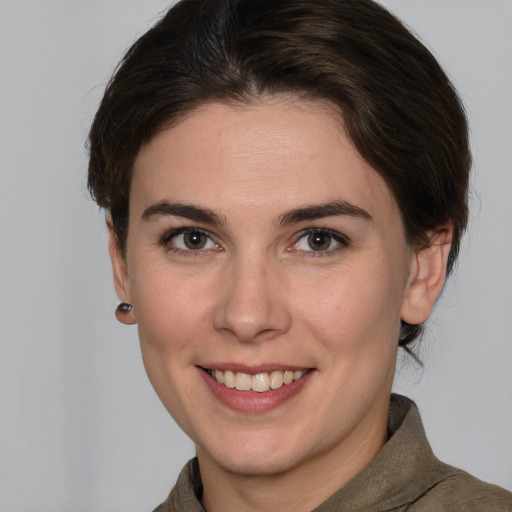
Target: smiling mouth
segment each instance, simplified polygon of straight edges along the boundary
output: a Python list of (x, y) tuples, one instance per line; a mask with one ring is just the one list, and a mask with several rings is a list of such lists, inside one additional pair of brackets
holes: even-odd
[(280, 388), (301, 379), (310, 370), (302, 370), (292, 371), (293, 370), (265, 372), (254, 374), (255, 375), (239, 372), (235, 372), (228, 370), (221, 370), (203, 369), (219, 383), (228, 388), (240, 391), (253, 391), (261, 393)]

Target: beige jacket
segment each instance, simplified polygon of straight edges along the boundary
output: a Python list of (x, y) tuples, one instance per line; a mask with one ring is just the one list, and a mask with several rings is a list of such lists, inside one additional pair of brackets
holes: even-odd
[[(388, 442), (365, 469), (325, 502), (312, 512), (356, 512), (360, 511), (427, 512), (455, 511), (474, 512), (491, 512), (512, 511), (512, 493), (493, 485), (482, 482), (463, 471), (440, 462), (434, 455), (427, 440), (416, 405), (406, 397), (393, 394), (390, 409), (388, 427), (390, 437)], [(205, 512), (199, 501), (202, 491), (202, 487), (197, 459), (193, 459), (183, 469), (173, 490), (165, 503), (159, 506), (154, 512)]]

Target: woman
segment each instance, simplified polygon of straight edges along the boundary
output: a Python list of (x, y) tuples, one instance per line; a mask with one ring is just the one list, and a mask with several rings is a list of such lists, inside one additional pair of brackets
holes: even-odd
[(209, 0), (182, 0), (129, 50), (107, 89), (91, 129), (89, 187), (98, 204), (107, 210), (115, 286), (121, 302), (116, 314), (120, 322), (138, 325), (144, 363), (149, 377), (163, 404), (196, 445), (197, 457), (187, 465), (167, 501), (158, 510), (303, 510), (510, 510), (512, 495), (438, 461), (431, 453), (415, 405), (404, 397), (390, 396), (398, 346), (408, 351), (428, 318), (456, 258), (467, 219), (467, 192), (470, 161), (465, 116), (456, 92), (432, 55), (387, 11), (370, 0)]

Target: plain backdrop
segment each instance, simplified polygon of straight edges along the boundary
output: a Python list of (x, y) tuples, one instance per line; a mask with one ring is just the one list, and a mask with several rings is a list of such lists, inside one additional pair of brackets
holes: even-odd
[[(0, 512), (92, 512), (149, 511), (166, 497), (182, 465), (194, 452), (191, 442), (177, 428), (155, 396), (142, 368), (136, 330), (116, 323), (113, 313), (117, 302), (111, 280), (104, 218), (89, 198), (85, 187), (87, 159), (83, 143), (106, 82), (123, 51), (156, 20), (169, 4), (162, 0), (0, 0), (0, 337)], [(482, 478), (512, 490), (512, 177), (510, 157), (512, 138), (512, 0), (388, 0), (384, 3), (417, 32), (446, 68), (466, 104), (471, 125), (474, 156), (471, 221), (458, 268), (439, 303), (422, 346), (423, 371), (409, 361), (400, 363), (395, 389), (416, 399), (437, 456)]]

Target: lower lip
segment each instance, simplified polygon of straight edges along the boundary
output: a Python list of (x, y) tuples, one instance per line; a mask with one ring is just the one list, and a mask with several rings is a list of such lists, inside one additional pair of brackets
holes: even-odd
[(229, 388), (220, 383), (200, 367), (198, 370), (213, 395), (222, 403), (233, 410), (250, 413), (261, 413), (269, 411), (280, 406), (287, 402), (299, 393), (311, 378), (315, 371), (310, 371), (298, 380), (267, 392), (241, 391)]

